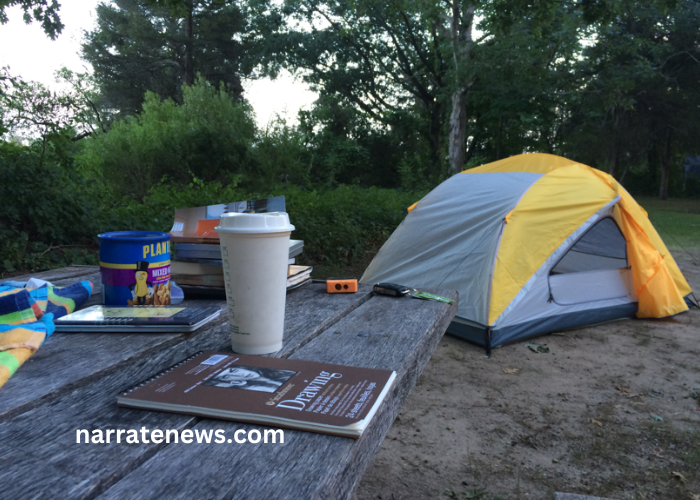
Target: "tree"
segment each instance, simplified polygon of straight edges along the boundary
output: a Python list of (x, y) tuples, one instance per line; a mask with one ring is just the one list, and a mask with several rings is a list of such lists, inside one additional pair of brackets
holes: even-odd
[(151, 188), (165, 177), (183, 186), (192, 181), (193, 176), (202, 180), (235, 183), (243, 176), (247, 180), (259, 177), (250, 151), (255, 138), (255, 124), (250, 106), (244, 102), (237, 102), (221, 83), (219, 87), (212, 86), (201, 77), (191, 86), (183, 85), (183, 103), (179, 104), (152, 93), (147, 93), (141, 114), (116, 121), (107, 133), (98, 133), (85, 143), (85, 152), (81, 159), (85, 170), (98, 172), (117, 192), (141, 201)]
[(451, 113), (449, 123), (449, 147), (450, 169), (452, 173), (458, 173), (465, 166), (466, 144), (467, 106), (470, 87), (473, 83), (473, 75), (469, 70), (469, 60), (473, 47), (473, 30), (475, 7), (473, 3), (466, 1), (462, 7), (460, 0), (451, 0), (451, 14), (448, 18), (449, 22), (449, 32), (447, 36), (453, 61), (453, 75), (451, 102)]
[(95, 90), (88, 75), (71, 72), (65, 68), (57, 72), (57, 79), (71, 85), (69, 90), (51, 91), (39, 82), (25, 81), (9, 72), (9, 68), (0, 68), (0, 137), (6, 136), (14, 141), (28, 143), (35, 141), (40, 151), (40, 163), (43, 161), (47, 146), (52, 139), (61, 136), (70, 141), (75, 142), (89, 136), (102, 125), (99, 112), (97, 111)]
[(145, 92), (150, 91), (179, 103), (182, 102), (181, 84), (192, 85), (198, 72), (215, 87), (222, 81), (233, 95), (239, 96), (242, 91), (239, 74), (244, 48), (236, 38), (245, 28), (244, 18), (234, 2), (229, 0), (195, 0), (183, 2), (186, 10), (154, 5), (141, 0), (114, 0), (112, 4), (100, 4), (97, 8), (97, 29), (87, 34), (82, 49), (83, 58), (92, 64), (105, 107), (114, 110), (118, 116), (135, 114), (139, 111)]
[(560, 149), (562, 127), (567, 117), (569, 97), (580, 83), (571, 72), (581, 52), (581, 38), (585, 25), (578, 10), (565, 4), (551, 12), (546, 23), (536, 19), (524, 18), (504, 26), (498, 16), (499, 12), (490, 12), (479, 25), (480, 30), (494, 34), (479, 49), (479, 57), (472, 62), (473, 77), (469, 95), (467, 161), (480, 163), (497, 160), (528, 151), (555, 153)]
[(29, 25), (33, 20), (40, 22), (45, 33), (53, 40), (61, 33), (64, 26), (61, 22), (59, 16), (60, 4), (55, 0), (0, 0), (0, 24), (6, 24), (8, 20), (5, 11), (5, 7), (20, 6), (24, 12), (24, 21)]
[(580, 91), (572, 104), (565, 149), (621, 180), (638, 165), (646, 163), (648, 170), (639, 186), (644, 192), (652, 182), (662, 200), (668, 196), (673, 158), (694, 152), (700, 127), (700, 98), (697, 87), (700, 77), (700, 5), (690, 1), (668, 3), (660, 1), (640, 4), (629, 4), (607, 16), (600, 17), (596, 24), (596, 42), (585, 50), (576, 70), (581, 79)]
[(290, 0), (282, 6), (276, 6), (265, 1), (253, 5), (255, 24), (252, 33), (259, 45), (264, 48), (264, 59), (271, 74), (281, 65), (301, 74), (324, 99), (355, 107), (375, 123), (390, 126), (407, 110), (422, 116), (423, 135), (430, 144), (431, 162), (435, 168), (442, 164), (442, 138), (447, 65), (440, 46), (442, 40), (434, 21), (434, 13), (421, 11), (422, 4), (406, 0), (373, 2), (367, 1), (354, 2), (310, 0)]
[[(271, 74), (281, 65), (302, 75), (321, 95), (332, 96), (360, 110), (376, 123), (394, 129), (397, 121), (409, 115), (418, 116), (417, 126), (430, 147), (430, 162), (434, 172), (457, 172), (464, 167), (467, 152), (469, 121), (473, 115), (468, 108), (470, 97), (482, 78), (480, 70), (495, 61), (488, 59), (492, 46), (508, 43), (507, 25), (501, 12), (504, 1), (480, 2), (468, 0), (433, 1), (393, 0), (370, 1), (366, 0), (287, 0), (283, 6), (277, 7), (265, 0), (253, 4), (255, 24), (251, 35), (257, 34), (257, 43), (265, 49), (263, 60)], [(539, 2), (537, 9), (529, 9), (523, 16), (519, 10), (511, 16), (510, 24), (534, 33), (540, 26), (569, 13), (564, 8), (553, 9), (554, 2)], [(546, 50), (534, 43), (535, 50), (546, 53), (542, 67), (548, 71), (558, 64), (572, 44), (562, 43)], [(482, 18), (478, 37), (474, 36), (476, 18)], [(523, 8), (525, 4), (514, 0), (513, 4)], [(548, 13), (539, 17), (540, 9)], [(577, 33), (566, 32), (575, 39)]]

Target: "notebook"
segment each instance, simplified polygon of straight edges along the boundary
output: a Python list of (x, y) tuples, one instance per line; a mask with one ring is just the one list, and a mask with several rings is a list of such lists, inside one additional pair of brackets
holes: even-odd
[(369, 424), (394, 382), (397, 373), (390, 370), (365, 368), (302, 360), (212, 352), (201, 352), (119, 394), (117, 401), (119, 406), (178, 413), (282, 427), (355, 438), (359, 437)]
[(189, 332), (197, 329), (219, 316), (221, 311), (219, 307), (198, 308), (171, 306), (139, 306), (127, 307), (95, 305), (60, 318), (54, 321), (57, 332), (135, 332)]

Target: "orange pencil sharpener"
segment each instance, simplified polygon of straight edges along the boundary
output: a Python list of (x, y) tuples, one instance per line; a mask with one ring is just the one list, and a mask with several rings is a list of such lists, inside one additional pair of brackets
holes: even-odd
[(358, 289), (358, 282), (356, 278), (328, 278), (326, 282), (326, 289), (327, 293), (331, 294), (340, 293), (356, 293)]

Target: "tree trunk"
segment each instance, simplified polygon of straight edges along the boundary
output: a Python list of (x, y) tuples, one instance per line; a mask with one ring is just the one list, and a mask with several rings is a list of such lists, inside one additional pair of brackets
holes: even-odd
[(663, 155), (661, 180), (659, 194), (659, 198), (665, 201), (668, 197), (668, 188), (670, 175), (672, 151), (672, 130), (669, 126), (667, 133), (665, 154)]
[(450, 166), (451, 173), (458, 173), (463, 169), (466, 151), (466, 115), (469, 90), (467, 82), (461, 80), (473, 42), (472, 29), (475, 7), (471, 4), (466, 5), (463, 14), (461, 10), (460, 0), (452, 0), (452, 13), (450, 31), (450, 36), (455, 69), (454, 70), (458, 80), (454, 81), (455, 89), (452, 94), (452, 110), (450, 118), (449, 150)]
[(189, 1), (185, 3), (187, 10), (187, 16), (185, 22), (185, 33), (186, 37), (185, 44), (184, 79), (185, 84), (189, 86), (193, 85), (195, 77), (193, 63), (193, 3)]
[(647, 160), (648, 184), (651, 186), (655, 186), (659, 185), (658, 172), (658, 160), (657, 141), (655, 137), (650, 140), (650, 145), (647, 151)]
[(450, 125), (449, 154), (451, 166), (451, 172), (454, 174), (459, 173), (463, 168), (465, 163), (466, 147), (466, 114), (468, 91), (464, 90), (460, 90), (452, 94), (452, 110), (449, 125)]
[(609, 173), (613, 178), (618, 179), (619, 173), (619, 153), (618, 142), (616, 138), (614, 138), (611, 153), (609, 168)]
[(429, 131), (430, 157), (432, 165), (435, 169), (434, 171), (440, 171), (442, 174), (442, 170), (444, 163), (443, 154), (441, 154), (441, 146), (443, 121), (443, 105), (435, 101), (430, 107), (430, 126)]
[(480, 139), (477, 132), (472, 138), (471, 142), (469, 142), (467, 149), (466, 147), (465, 166), (474, 156), (476, 151), (480, 144)]
[(613, 122), (612, 143), (609, 164), (609, 173), (613, 178), (618, 179), (619, 173), (619, 151), (618, 128), (620, 117), (620, 112), (613, 108)]
[(503, 125), (503, 118), (501, 114), (499, 117), (499, 123), (497, 135), (496, 150), (496, 161), (500, 160), (501, 158), (502, 133)]

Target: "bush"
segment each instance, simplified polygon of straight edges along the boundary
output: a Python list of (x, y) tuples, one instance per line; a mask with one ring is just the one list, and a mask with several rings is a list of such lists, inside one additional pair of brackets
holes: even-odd
[(69, 263), (95, 263), (92, 238), (98, 229), (95, 198), (90, 195), (92, 188), (87, 181), (68, 168), (44, 163), (44, 154), (31, 148), (0, 142), (0, 197), (2, 204), (0, 215), (0, 271), (11, 272), (16, 269), (33, 270), (60, 267)]
[(294, 239), (301, 239), (305, 241), (304, 258), (314, 264), (351, 264), (369, 254), (374, 254), (404, 218), (408, 207), (423, 196), (410, 192), (402, 192), (390, 189), (368, 188), (342, 185), (334, 189), (321, 191), (304, 191), (294, 188), (274, 194), (285, 194), (287, 201), (287, 208), (291, 220), (297, 229), (293, 234)]
[(247, 199), (246, 194), (238, 190), (236, 181), (224, 185), (217, 181), (207, 183), (199, 179), (195, 178), (186, 185), (180, 185), (172, 182), (166, 176), (159, 183), (151, 187), (141, 203), (127, 197), (110, 201), (102, 205), (99, 215), (100, 232), (130, 230), (147, 230), (168, 232), (172, 227), (175, 209), (223, 203)]
[(310, 183), (311, 155), (306, 143), (306, 136), (298, 128), (287, 125), (285, 121), (278, 117), (265, 131), (260, 134), (253, 149), (253, 155), (258, 173), (253, 183), (251, 178), (246, 183), (255, 188), (266, 186), (273, 186), (279, 183), (287, 185), (292, 184), (302, 187), (308, 187)]
[(110, 132), (97, 135), (87, 141), (85, 154), (81, 158), (84, 169), (102, 173), (108, 184), (115, 187), (118, 193), (140, 200), (148, 194), (150, 188), (166, 176), (175, 182), (185, 185), (193, 176), (210, 181), (230, 182), (237, 176), (254, 176), (255, 170), (250, 151), (255, 135), (255, 126), (252, 111), (248, 104), (235, 101), (223, 87), (214, 88), (200, 78), (194, 86), (183, 86), (183, 105), (178, 105), (170, 99), (163, 101), (155, 94), (147, 92), (142, 114), (114, 123)]
[(101, 230), (151, 230), (170, 231), (175, 208), (191, 207), (283, 195), (286, 199), (287, 210), (296, 229), (292, 236), (305, 241), (304, 260), (314, 264), (326, 264), (330, 263), (351, 264), (357, 259), (376, 251), (405, 217), (407, 207), (422, 197), (422, 193), (404, 192), (388, 189), (371, 188), (366, 189), (355, 186), (340, 186), (334, 189), (308, 191), (292, 185), (286, 187), (279, 185), (269, 193), (245, 193), (234, 184), (225, 186), (217, 182), (207, 183), (196, 179), (184, 188), (165, 181), (151, 188), (143, 203), (130, 200), (114, 205), (100, 216)]

